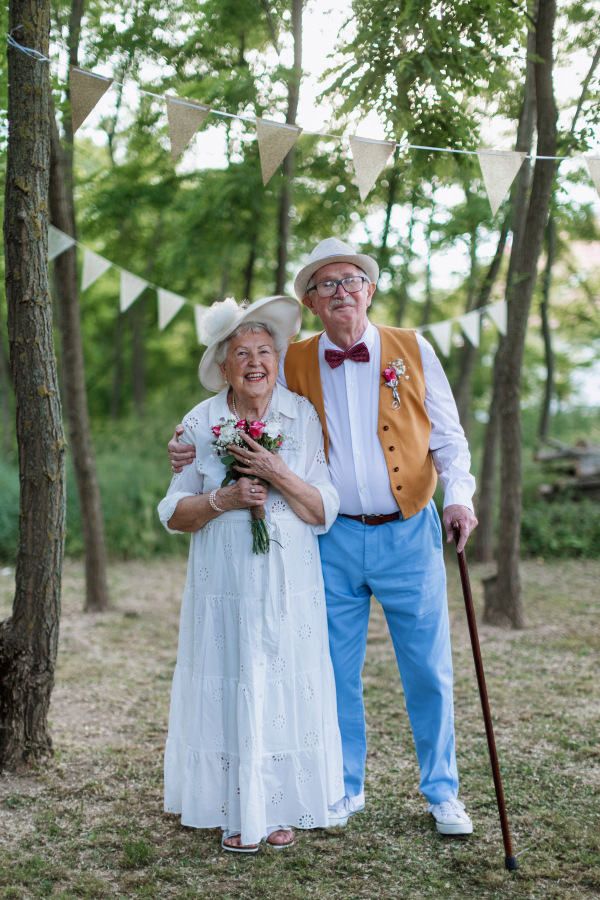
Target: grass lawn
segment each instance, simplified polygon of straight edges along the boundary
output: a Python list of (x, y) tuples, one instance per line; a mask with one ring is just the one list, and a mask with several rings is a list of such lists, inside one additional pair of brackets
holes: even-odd
[[(380, 607), (374, 600), (364, 683), (370, 737), (365, 812), (352, 818), (346, 830), (296, 832), (296, 847), (280, 853), (263, 847), (255, 856), (231, 855), (220, 850), (220, 830), (195, 831), (181, 826), (178, 817), (162, 813), (162, 765), (171, 678), (176, 656), (179, 605), (186, 574), (183, 559), (112, 564), (110, 574), (115, 611), (94, 616), (82, 614), (83, 573), (81, 564), (66, 563), (60, 651), (50, 717), (56, 754), (22, 776), (0, 776), (0, 898), (91, 898), (114, 897), (212, 898), (294, 900), (298, 898), (457, 898), (598, 898), (600, 894), (600, 618), (599, 614), (600, 562), (524, 563), (523, 574), (528, 627), (520, 633), (481, 626), (480, 634), (515, 852), (535, 846), (520, 858), (518, 873), (506, 873), (474, 671), (455, 561), (449, 557), (449, 589), (455, 670), (456, 719), (461, 795), (475, 822), (475, 833), (466, 839), (439, 836), (418, 790), (418, 768), (391, 644)], [(0, 577), (0, 614), (8, 616), (12, 597), (12, 577)], [(480, 608), (482, 567), (470, 567), (476, 604)]]

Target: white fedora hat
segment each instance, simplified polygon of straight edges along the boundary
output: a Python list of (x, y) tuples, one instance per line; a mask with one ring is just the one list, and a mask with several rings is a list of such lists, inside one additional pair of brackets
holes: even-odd
[(308, 264), (302, 268), (296, 277), (294, 285), (296, 295), (300, 300), (304, 297), (311, 276), (322, 267), (332, 263), (349, 262), (359, 267), (365, 272), (371, 283), (376, 283), (379, 275), (379, 268), (375, 260), (368, 255), (355, 253), (349, 245), (342, 241), (335, 238), (329, 238), (320, 242), (312, 252)]
[(202, 384), (211, 391), (220, 392), (226, 384), (215, 356), (218, 345), (229, 337), (237, 327), (243, 323), (253, 323), (270, 325), (278, 331), (289, 344), (300, 331), (302, 315), (300, 304), (295, 299), (287, 296), (275, 296), (261, 299), (250, 305), (238, 304), (232, 297), (212, 304), (203, 316), (200, 326), (200, 339), (207, 347), (199, 367), (199, 377)]

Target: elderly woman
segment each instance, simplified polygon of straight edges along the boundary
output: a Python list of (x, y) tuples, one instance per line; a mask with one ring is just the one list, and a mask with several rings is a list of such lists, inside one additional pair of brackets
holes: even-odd
[[(224, 849), (254, 853), (262, 839), (279, 848), (293, 844), (292, 828), (328, 827), (328, 808), (345, 794), (333, 672), (329, 653), (325, 604), (317, 536), (327, 531), (337, 516), (339, 501), (328, 474), (322, 431), (315, 409), (308, 401), (276, 384), (280, 356), (300, 328), (300, 309), (291, 297), (266, 298), (244, 309), (230, 299), (212, 305), (203, 321), (205, 352), (200, 367), (200, 381), (217, 395), (195, 407), (184, 419), (184, 441), (196, 446), (196, 462), (175, 477), (158, 510), (168, 531), (192, 533), (186, 588), (182, 605), (178, 657), (173, 681), (168, 738), (165, 753), (165, 811), (181, 813), (183, 825), (201, 828), (222, 826)], [(227, 469), (215, 451), (213, 431), (231, 419), (277, 424), (286, 438), (278, 453), (270, 452), (247, 436), (246, 447), (229, 447), (244, 474), (226, 487), (220, 487)], [(250, 509), (264, 506), (271, 549), (263, 555), (253, 552)]]

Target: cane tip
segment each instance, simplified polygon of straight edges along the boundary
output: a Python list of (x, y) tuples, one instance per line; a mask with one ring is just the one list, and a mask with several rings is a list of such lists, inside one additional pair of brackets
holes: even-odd
[(505, 857), (505, 866), (508, 871), (514, 871), (518, 869), (517, 861), (515, 856)]

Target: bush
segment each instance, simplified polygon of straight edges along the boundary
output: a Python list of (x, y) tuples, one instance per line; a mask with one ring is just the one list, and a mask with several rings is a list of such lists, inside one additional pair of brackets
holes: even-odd
[(523, 511), (521, 535), (521, 554), (525, 557), (562, 558), (570, 557), (579, 558), (600, 558), (600, 504), (589, 500), (549, 503), (545, 501), (527, 506)]
[[(96, 440), (97, 466), (105, 525), (108, 556), (112, 558), (147, 558), (156, 554), (186, 554), (189, 546), (188, 535), (169, 535), (158, 518), (156, 507), (165, 494), (170, 480), (165, 434), (146, 434), (142, 437), (121, 426), (110, 433), (107, 428)], [(18, 540), (19, 479), (17, 467), (0, 464), (0, 563), (15, 563)], [(67, 513), (66, 554), (72, 556), (83, 554), (83, 539), (75, 475), (70, 458), (67, 465)]]

